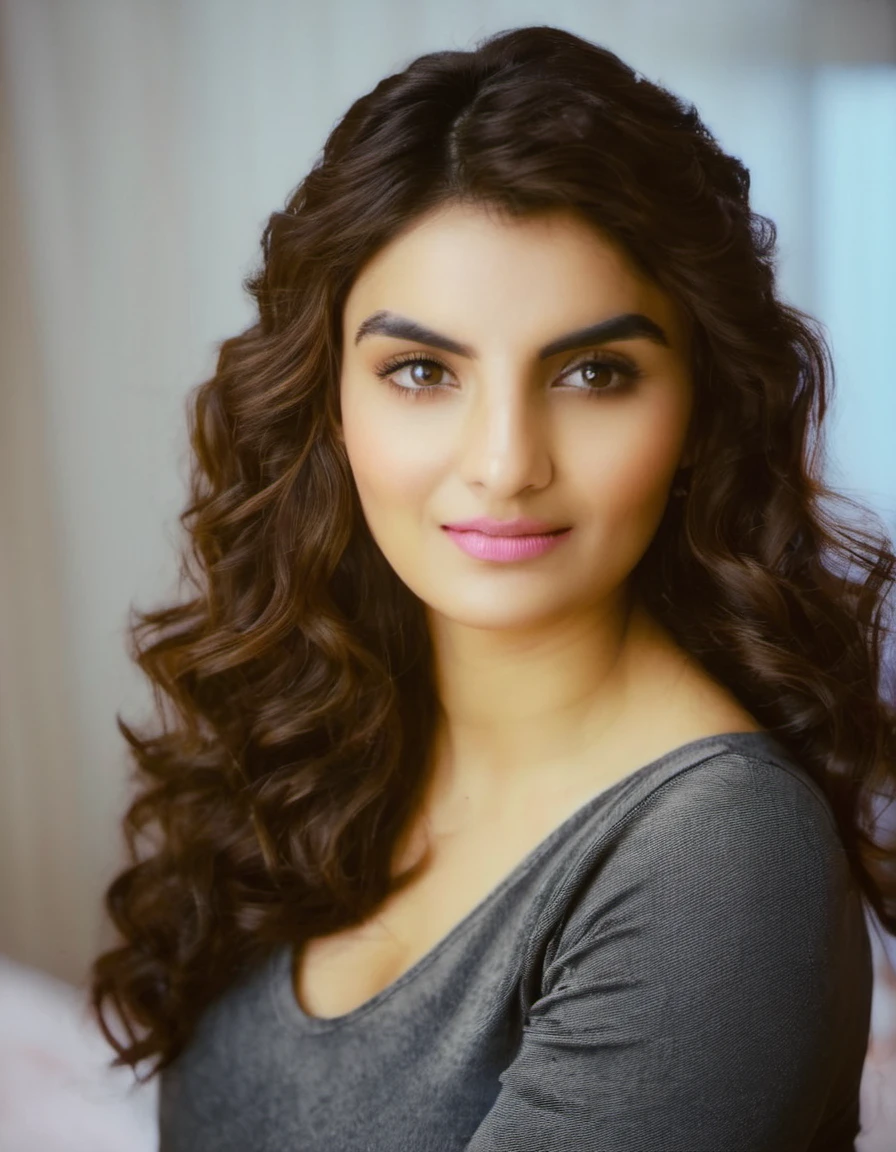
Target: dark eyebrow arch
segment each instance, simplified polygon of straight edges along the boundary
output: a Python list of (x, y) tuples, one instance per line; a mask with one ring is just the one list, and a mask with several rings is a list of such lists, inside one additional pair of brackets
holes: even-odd
[[(666, 333), (657, 323), (642, 313), (625, 313), (564, 335), (542, 347), (538, 353), (538, 359), (543, 360), (560, 353), (611, 341), (643, 338), (667, 347), (670, 343)], [(356, 346), (364, 337), (378, 334), (424, 344), (467, 358), (475, 358), (475, 351), (470, 347), (429, 329), (415, 321), (383, 309), (374, 313), (361, 323), (357, 331), (354, 342)]]

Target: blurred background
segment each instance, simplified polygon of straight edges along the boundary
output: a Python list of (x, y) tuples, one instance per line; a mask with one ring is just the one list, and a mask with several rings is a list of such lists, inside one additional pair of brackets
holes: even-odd
[[(126, 656), (128, 608), (156, 606), (174, 593), (187, 467), (185, 394), (213, 371), (217, 344), (253, 319), (241, 281), (258, 264), (261, 228), (310, 168), (331, 128), (355, 98), (426, 50), (473, 47), (477, 39), (502, 28), (545, 23), (569, 29), (615, 51), (641, 72), (696, 104), (708, 126), (752, 170), (754, 206), (779, 226), (781, 295), (823, 321), (835, 356), (836, 397), (828, 428), (831, 483), (868, 504), (896, 535), (896, 397), (892, 353), (896, 314), (896, 4), (889, 0), (457, 0), (449, 5), (425, 0), (0, 0), (0, 842), (0, 973), (64, 998), (85, 982), (89, 963), (111, 940), (101, 896), (121, 863), (120, 818), (127, 801), (130, 769), (114, 716), (137, 722), (151, 709), (150, 692)], [(867, 1070), (865, 1150), (896, 1146), (896, 1107), (885, 1118), (887, 1061), (896, 1059), (896, 1018), (885, 946), (873, 936), (877, 969), (874, 1032)]]

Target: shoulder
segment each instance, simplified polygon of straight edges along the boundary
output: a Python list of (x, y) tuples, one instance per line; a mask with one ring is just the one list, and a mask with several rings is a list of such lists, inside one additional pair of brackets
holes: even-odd
[(632, 1010), (669, 1021), (669, 1013), (682, 1015), (676, 1027), (688, 1028), (687, 1013), (699, 1015), (708, 996), (719, 1019), (733, 1020), (743, 1007), (743, 1028), (756, 1029), (758, 1013), (773, 1019), (791, 1017), (806, 1032), (815, 1016), (828, 1027), (850, 1007), (832, 1003), (839, 998), (868, 997), (871, 977), (868, 939), (859, 889), (824, 794), (799, 765), (728, 749), (672, 772), (651, 788), (590, 847), (555, 906), (557, 917), (541, 959), (541, 992), (549, 999), (565, 987), (574, 972), (592, 990), (606, 989), (619, 980), (639, 993)]
[[(867, 1043), (872, 975), (869, 944), (860, 902), (849, 883), (849, 863), (824, 793), (803, 768), (786, 757), (749, 752), (742, 746), (685, 748), (645, 774), (579, 856), (574, 885), (563, 892), (562, 918), (543, 952), (538, 996), (527, 1007), (528, 1068), (539, 1058), (538, 1077), (527, 1080), (540, 1100), (551, 1075), (574, 1107), (555, 1110), (571, 1125), (580, 1101), (591, 1107), (581, 1131), (606, 1130), (605, 1147), (804, 1148), (827, 1114), (853, 1105)], [(593, 1100), (624, 1100), (621, 1108), (594, 1108)]]
[(827, 795), (808, 771), (788, 755), (728, 747), (658, 780), (628, 816), (632, 825), (642, 828), (644, 836), (659, 830), (665, 835), (699, 835), (723, 827), (736, 832), (745, 845), (754, 841), (757, 848), (776, 842), (781, 835), (807, 838), (835, 853), (842, 850), (836, 820)]
[(806, 770), (787, 756), (727, 747), (694, 763), (677, 764), (674, 771), (660, 773), (629, 808), (621, 811), (590, 851), (567, 905), (565, 939), (579, 939), (625, 908), (625, 915), (653, 935), (673, 941), (682, 924), (705, 925), (725, 921), (731, 930), (756, 935), (765, 923), (771, 933), (789, 918), (792, 929), (821, 940), (853, 897), (854, 880), (832, 809), (823, 791)]

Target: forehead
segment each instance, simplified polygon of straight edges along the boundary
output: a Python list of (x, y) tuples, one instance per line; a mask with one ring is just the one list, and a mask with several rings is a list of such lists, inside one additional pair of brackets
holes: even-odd
[(661, 289), (641, 273), (620, 244), (575, 211), (557, 209), (515, 219), (490, 206), (451, 203), (415, 220), (374, 255), (358, 273), (346, 300), (344, 319), (346, 331), (374, 309), (385, 308), (450, 326), (454, 319), (457, 329), (475, 327), (551, 330), (573, 318), (599, 319), (621, 311), (642, 311), (658, 320), (677, 344), (683, 337), (686, 323), (681, 311)]

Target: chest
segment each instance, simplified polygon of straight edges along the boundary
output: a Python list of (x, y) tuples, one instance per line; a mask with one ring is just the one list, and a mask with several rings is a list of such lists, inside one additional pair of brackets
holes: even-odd
[(431, 825), (421, 824), (409, 832), (405, 845), (397, 851), (394, 868), (398, 872), (416, 861), (428, 841), (433, 847), (432, 861), (425, 871), (405, 889), (393, 896), (366, 923), (307, 941), (293, 958), (292, 982), (295, 999), (306, 1014), (324, 1018), (346, 1014), (389, 987), (428, 954), (543, 842), (547, 837), (588, 800), (655, 757), (687, 741), (731, 730), (752, 730), (759, 727), (754, 719), (724, 698), (711, 710), (704, 699), (693, 720), (678, 713), (678, 725), (665, 732), (657, 726), (647, 735), (598, 759), (601, 772), (571, 773), (567, 783), (548, 794), (518, 798), (446, 835), (431, 836)]
[[(584, 801), (578, 797), (544, 807), (536, 813), (455, 837), (449, 844), (434, 846), (433, 861), (421, 876), (379, 908), (375, 916), (362, 924), (305, 942), (293, 959), (293, 990), (298, 1003), (308, 1015), (327, 1018), (348, 1013), (390, 986), (436, 947), (462, 921), (513, 872), (536, 847)], [(413, 863), (421, 842), (416, 838), (398, 860), (397, 871)]]

